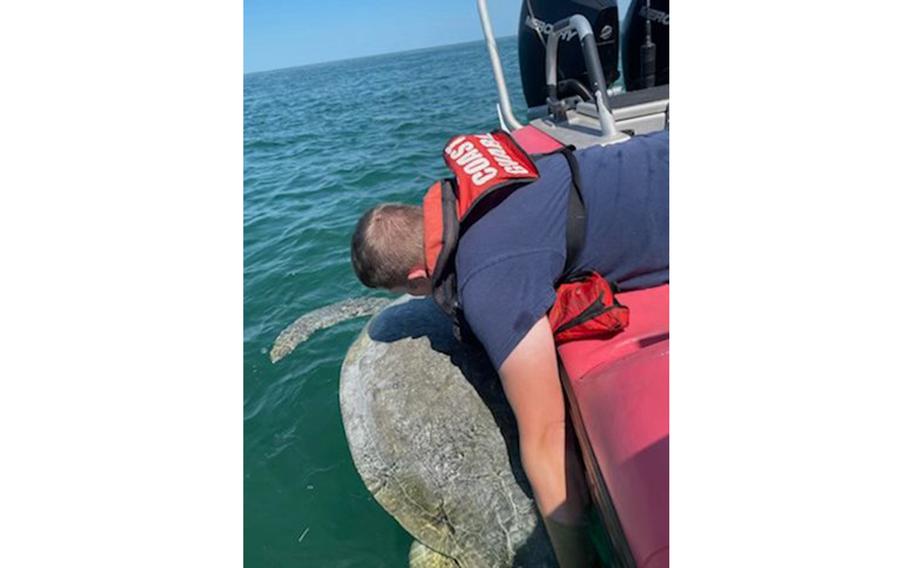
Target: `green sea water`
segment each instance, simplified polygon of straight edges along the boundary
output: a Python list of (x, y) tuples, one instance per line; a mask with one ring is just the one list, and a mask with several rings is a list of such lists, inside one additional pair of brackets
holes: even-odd
[[(353, 320), (320, 332), (279, 363), (271, 365), (267, 353), (277, 334), (303, 313), (346, 298), (378, 294), (361, 287), (349, 265), (349, 241), (356, 220), (365, 209), (384, 200), (418, 203), (429, 184), (446, 172), (440, 155), (445, 141), (456, 133), (485, 131), (497, 127), (496, 92), (484, 43), (473, 43), (246, 75), (244, 83), (244, 546), (246, 567), (406, 567), (411, 537), (371, 498), (354, 467), (344, 434), (338, 400), (339, 369), (345, 353), (366, 320)], [(525, 117), (518, 73), (516, 38), (500, 40), (500, 49), (518, 118)]]

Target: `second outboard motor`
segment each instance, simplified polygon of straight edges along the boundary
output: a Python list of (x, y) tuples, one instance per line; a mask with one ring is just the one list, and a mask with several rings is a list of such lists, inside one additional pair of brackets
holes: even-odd
[[(554, 23), (575, 14), (583, 15), (592, 26), (605, 78), (608, 85), (618, 78), (618, 48), (619, 20), (616, 0), (523, 0), (518, 35), (519, 62), (524, 95), (529, 108), (546, 104), (547, 96), (545, 66), (545, 49), (547, 37)], [(571, 30), (562, 33), (557, 60), (558, 70), (559, 97), (577, 94), (589, 101), (592, 84), (588, 77), (580, 42), (575, 31)]]
[(623, 74), (626, 91), (632, 91), (669, 83), (669, 0), (633, 0), (624, 18), (622, 33), (622, 54)]

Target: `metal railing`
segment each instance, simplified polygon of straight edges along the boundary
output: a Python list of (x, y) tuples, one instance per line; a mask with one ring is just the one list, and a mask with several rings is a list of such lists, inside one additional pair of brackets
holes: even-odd
[(548, 104), (551, 109), (556, 108), (559, 102), (557, 94), (557, 60), (559, 37), (562, 32), (568, 29), (573, 29), (578, 33), (589, 78), (593, 84), (595, 102), (603, 136), (611, 139), (617, 137), (618, 133), (615, 122), (609, 110), (606, 100), (606, 83), (597, 49), (596, 40), (590, 24), (587, 19), (578, 13), (553, 24), (547, 39), (546, 50), (546, 75), (548, 95)]
[[(602, 134), (605, 138), (613, 140), (625, 136), (618, 132), (614, 118), (610, 112), (607, 103), (606, 90), (607, 86), (597, 49), (595, 37), (589, 21), (578, 13), (554, 24), (547, 38), (546, 51), (546, 71), (549, 108), (558, 108), (557, 85), (556, 78), (559, 37), (564, 30), (571, 28), (578, 33), (589, 77), (593, 83), (595, 103)], [(485, 0), (477, 0), (478, 10), (491, 63), (499, 100), (498, 111), (501, 123), (509, 130), (516, 130), (523, 126), (514, 115), (491, 22)]]
[(516, 118), (513, 112), (495, 39), (486, 4), (486, 0), (477, 0), (478, 9), (482, 25), (488, 51), (493, 69), (494, 78), (497, 88), (499, 100), (499, 112), (509, 130), (516, 130), (523, 126)]

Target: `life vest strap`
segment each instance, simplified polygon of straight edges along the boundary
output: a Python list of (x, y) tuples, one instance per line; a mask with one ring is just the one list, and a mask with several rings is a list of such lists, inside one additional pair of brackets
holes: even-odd
[(586, 212), (580, 186), (580, 177), (578, 164), (574, 152), (574, 147), (564, 147), (559, 151), (567, 160), (571, 175), (571, 188), (569, 192), (568, 200), (566, 226), (566, 259), (563, 271), (563, 278), (570, 276), (569, 269), (576, 264), (584, 244), (586, 233)]

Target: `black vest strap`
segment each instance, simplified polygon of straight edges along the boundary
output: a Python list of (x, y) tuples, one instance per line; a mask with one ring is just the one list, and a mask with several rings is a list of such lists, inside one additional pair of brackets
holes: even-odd
[(578, 164), (573, 152), (574, 148), (566, 147), (561, 150), (569, 165), (571, 176), (571, 187), (569, 192), (566, 225), (566, 261), (563, 270), (563, 278), (569, 277), (569, 270), (577, 261), (585, 241), (586, 225), (586, 213), (580, 187), (580, 178)]

